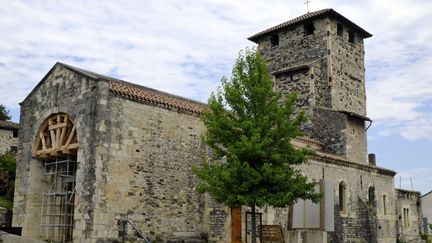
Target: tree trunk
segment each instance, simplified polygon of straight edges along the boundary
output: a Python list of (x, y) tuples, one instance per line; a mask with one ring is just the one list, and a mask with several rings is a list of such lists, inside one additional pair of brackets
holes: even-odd
[(251, 206), (252, 216), (252, 230), (251, 241), (252, 243), (256, 243), (256, 235), (257, 237), (256, 232), (257, 234), (256, 229), (256, 219), (255, 208), (255, 204), (254, 202)]

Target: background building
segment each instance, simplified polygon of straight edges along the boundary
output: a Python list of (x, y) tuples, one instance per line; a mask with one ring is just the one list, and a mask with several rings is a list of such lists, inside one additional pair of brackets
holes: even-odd
[(431, 233), (430, 231), (429, 224), (432, 224), (432, 190), (421, 197), (421, 201), (423, 216), (424, 222), (423, 220), (424, 230), (426, 232)]
[(10, 151), (15, 152), (17, 151), (18, 140), (18, 136), (19, 124), (9, 121), (0, 121), (0, 154), (3, 154)]

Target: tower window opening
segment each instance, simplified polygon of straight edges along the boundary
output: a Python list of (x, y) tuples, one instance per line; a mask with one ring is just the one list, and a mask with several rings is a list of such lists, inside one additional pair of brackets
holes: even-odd
[(342, 37), (343, 35), (343, 25), (341, 24), (337, 24), (337, 35)]
[(348, 31), (348, 42), (354, 44), (355, 44), (355, 35), (353, 31)]
[(306, 36), (311, 35), (313, 35), (315, 30), (315, 28), (313, 22), (308, 22), (310, 23), (305, 23), (304, 26), (304, 32)]
[(344, 182), (342, 181), (339, 185), (339, 191), (338, 189), (339, 195), (339, 208), (340, 212), (346, 212), (346, 186)]
[(383, 211), (384, 215), (387, 215), (387, 210), (386, 199), (386, 195), (383, 195)]
[(279, 44), (279, 35), (277, 34), (275, 34), (271, 36), (270, 39), (271, 45), (272, 47), (280, 45)]

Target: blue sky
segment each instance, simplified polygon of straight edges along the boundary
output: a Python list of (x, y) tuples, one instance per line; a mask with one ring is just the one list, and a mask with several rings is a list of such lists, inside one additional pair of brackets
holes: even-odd
[[(19, 104), (55, 63), (59, 61), (161, 90), (205, 102), (211, 91), (215, 90), (222, 76), (229, 76), (238, 51), (252, 45), (246, 38), (260, 31), (305, 13), (306, 7), (303, 0), (228, 0), (118, 1), (8, 1), (0, 4), (0, 103), (6, 105), (11, 112), (14, 122), (19, 120)], [(311, 11), (327, 8), (333, 8), (374, 35), (365, 41), (366, 55), (366, 74), (368, 114), (375, 122), (368, 131), (369, 152), (377, 153), (377, 165), (399, 171), (395, 178), (398, 187), (400, 177), (402, 188), (411, 189), (411, 178), (414, 189), (425, 193), (432, 190), (432, 160), (428, 154), (432, 147), (432, 51), (432, 30), (428, 21), (432, 15), (432, 0), (375, 0), (354, 1), (332, 0), (312, 0), (310, 7)]]

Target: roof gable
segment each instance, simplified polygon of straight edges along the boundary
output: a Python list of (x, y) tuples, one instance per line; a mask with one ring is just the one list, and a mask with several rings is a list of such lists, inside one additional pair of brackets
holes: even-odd
[(206, 104), (157, 90), (111, 77), (86, 70), (63, 63), (57, 62), (23, 101), (24, 103), (52, 73), (59, 65), (69, 70), (80, 74), (92, 80), (108, 82), (110, 91), (115, 94), (121, 97), (152, 104), (167, 108), (173, 108), (182, 111), (197, 114), (199, 115), (203, 113), (204, 108)]

